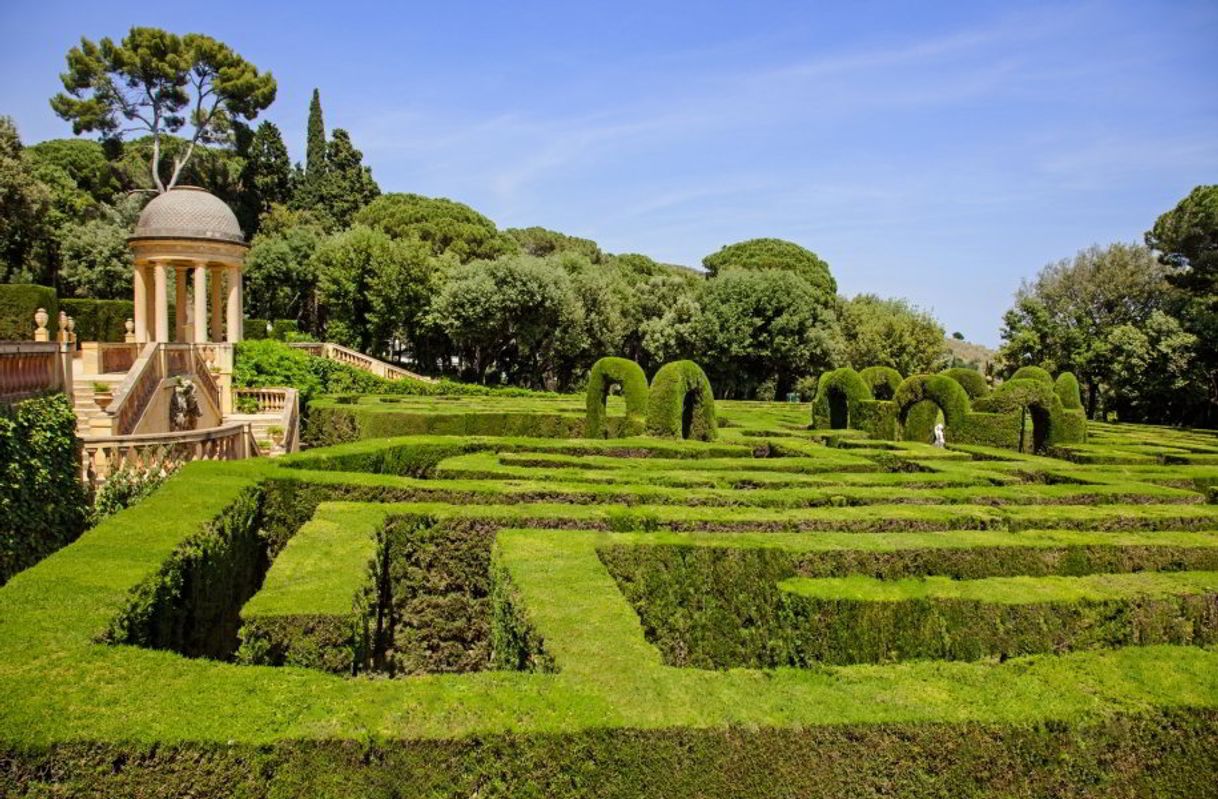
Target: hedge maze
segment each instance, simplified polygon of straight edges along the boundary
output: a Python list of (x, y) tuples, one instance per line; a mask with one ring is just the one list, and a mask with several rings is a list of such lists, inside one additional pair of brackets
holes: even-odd
[(1056, 380), (1043, 369), (1031, 366), (1018, 369), (1012, 377), (993, 390), (978, 371), (960, 368), (948, 369), (937, 375), (913, 375), (903, 379), (897, 371), (886, 367), (871, 367), (860, 372), (845, 367), (821, 375), (812, 414), (812, 427), (820, 429), (852, 429), (862, 431), (877, 440), (901, 440), (930, 443), (936, 423), (944, 424), (947, 441), (959, 444), (978, 444), (1048, 455), (1053, 447), (1086, 442), (1087, 428), (1077, 380), (1071, 373), (1062, 373)]
[[(272, 461), (191, 464), (161, 490), (0, 587), (0, 794), (22, 796), (891, 796), (1215, 796), (1218, 758), (1218, 435), (1094, 424), (1085, 443), (1049, 433), (1051, 457), (960, 435), (960, 418), (1014, 416), (1030, 406), (1069, 413), (1057, 383), (1027, 375), (987, 394), (949, 374), (899, 382), (883, 371), (825, 376), (818, 405), (703, 401), (701, 375), (678, 363), (647, 386), (626, 366), (605, 364), (584, 408), (579, 398), (336, 398), (319, 403), (312, 423), (349, 440)], [(931, 401), (957, 431), (944, 450), (916, 441), (876, 439), (853, 425), (859, 417), (907, 425)], [(808, 429), (809, 411), (833, 417), (841, 394), (851, 425)], [(641, 422), (664, 435), (630, 436)]]

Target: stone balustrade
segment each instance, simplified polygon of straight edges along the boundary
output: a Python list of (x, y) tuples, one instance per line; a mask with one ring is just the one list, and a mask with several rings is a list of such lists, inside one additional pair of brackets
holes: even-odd
[(71, 355), (67, 345), (48, 341), (44, 342), (0, 342), (0, 400), (11, 402), (49, 392), (60, 391), (71, 385)]
[(81, 463), (82, 480), (94, 488), (117, 471), (123, 469), (144, 470), (166, 466), (175, 466), (192, 460), (236, 460), (259, 455), (259, 451), (248, 423), (236, 422), (217, 427), (194, 431), (147, 434), (90, 437), (83, 440)]

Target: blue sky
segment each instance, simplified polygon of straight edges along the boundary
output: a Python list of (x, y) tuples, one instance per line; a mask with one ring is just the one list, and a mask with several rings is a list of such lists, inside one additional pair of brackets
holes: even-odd
[(82, 35), (120, 37), (133, 23), (212, 34), (278, 78), (280, 95), (264, 116), (280, 125), (295, 159), (302, 158), (309, 93), (320, 87), (327, 126), (348, 128), (383, 189), (446, 196), (468, 203), (504, 226), (540, 225), (594, 239), (611, 252), (643, 252), (664, 261), (693, 265), (725, 243), (764, 235), (795, 240), (827, 259), (844, 292), (908, 297), (975, 341), (997, 344), (1000, 319), (1021, 279), (1093, 242), (1132, 241), (1195, 185), (1218, 180), (1218, 2), (953, 3), (497, 3), (223, 2), (187, 4), (6, 2), (0, 8), (0, 112), (14, 117), (26, 143), (71, 133), (48, 107), (66, 51)]

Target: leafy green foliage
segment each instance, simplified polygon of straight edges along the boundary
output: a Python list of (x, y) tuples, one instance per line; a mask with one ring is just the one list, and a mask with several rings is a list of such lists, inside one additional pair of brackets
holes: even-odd
[(831, 296), (836, 293), (837, 287), (827, 264), (814, 253), (792, 242), (770, 238), (759, 238), (728, 245), (703, 259), (703, 266), (711, 276), (717, 276), (733, 268), (752, 270), (778, 270), (795, 272), (817, 292)]
[[(971, 401), (985, 396), (990, 392), (990, 386), (984, 376), (976, 370), (959, 367), (954, 367), (942, 371), (940, 374), (949, 377), (959, 383), (968, 395)], [(1077, 392), (1077, 382), (1075, 391)]]
[(355, 216), (355, 222), (383, 231), (396, 239), (415, 239), (426, 244), (433, 256), (449, 255), (462, 263), (480, 259), (491, 259), (515, 253), (520, 249), (515, 239), (500, 233), (492, 221), (465, 205), (445, 198), (429, 198), (414, 194), (393, 193), (377, 198)]
[(57, 394), (41, 398), (26, 400), (9, 407), (0, 407), (0, 583), (75, 539), (86, 528), (87, 498), (79, 476), (78, 442), (75, 435), (76, 419), (68, 396)]
[(901, 299), (882, 299), (874, 295), (863, 294), (840, 303), (838, 314), (840, 322), (843, 362), (858, 369), (874, 366), (889, 366), (904, 375), (931, 372), (941, 367), (945, 361), (946, 351), (943, 328), (931, 315)]
[[(68, 70), (60, 76), (66, 91), (52, 97), (51, 106), (59, 116), (71, 122), (75, 134), (97, 130), (104, 139), (120, 139), (127, 129), (147, 130), (154, 140), (150, 174), (159, 192), (174, 187), (196, 144), (223, 140), (235, 119), (252, 119), (274, 101), (277, 86), (270, 73), (262, 74), (225, 44), (202, 34), (179, 36), (156, 28), (133, 27), (118, 45), (106, 36), (96, 43), (83, 37), (79, 46), (71, 48), (67, 55)], [(195, 128), (183, 155), (174, 158), (173, 170), (167, 184), (159, 174), (161, 136), (180, 130), (188, 121)]]
[(54, 289), (44, 286), (8, 283), (0, 285), (0, 341), (33, 341), (35, 327), (35, 313), (41, 307), (47, 311), (49, 318), (47, 325), (50, 337), (53, 341), (57, 329), (58, 299)]
[(722, 397), (751, 398), (762, 383), (772, 378), (777, 396), (785, 396), (800, 376), (821, 371), (836, 360), (838, 341), (832, 297), (821, 292), (796, 272), (773, 269), (730, 269), (720, 276), (707, 282), (700, 296), (701, 312), (698, 324), (699, 350)]
[(17, 130), (11, 118), (0, 115), (0, 274), (7, 283), (33, 280), (35, 276), (25, 270), (27, 259), (35, 242), (45, 233), (45, 215), (51, 203), (50, 191), (34, 176), (35, 165), (23, 150)]
[(1160, 216), (1145, 237), (1147, 245), (1159, 252), (1162, 262), (1178, 270), (1172, 273), (1172, 281), (1187, 288), (1212, 294), (1218, 291), (1218, 185), (1202, 185), (1196, 187), (1170, 211)]
[(597, 244), (592, 240), (570, 236), (540, 227), (531, 227), (527, 228), (510, 228), (503, 231), (505, 235), (515, 240), (520, 245), (520, 251), (524, 254), (536, 257), (544, 257), (564, 252), (573, 252), (586, 258), (592, 263), (601, 263), (606, 257)]
[(252, 239), (258, 231), (261, 217), (268, 212), (277, 204), (286, 205), (292, 200), (292, 182), (291, 163), (288, 151), (278, 127), (270, 121), (262, 121), (249, 139), (248, 144), (240, 148), (245, 163), (239, 178), (243, 189), (239, 197), (237, 216), (247, 239)]
[(665, 365), (653, 376), (648, 397), (646, 428), (650, 435), (713, 442), (718, 436), (718, 423), (716, 418), (714, 397), (710, 382), (701, 368), (693, 361), (677, 361)]
[(62, 299), (59, 304), (61, 309), (73, 319), (78, 340), (85, 341), (120, 342), (125, 340), (125, 320), (134, 318), (133, 303), (129, 300)]

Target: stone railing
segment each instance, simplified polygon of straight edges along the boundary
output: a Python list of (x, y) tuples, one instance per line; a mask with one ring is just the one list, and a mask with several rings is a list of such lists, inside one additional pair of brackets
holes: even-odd
[(327, 342), (325, 343), (291, 343), (292, 347), (304, 350), (315, 356), (322, 357), (357, 368), (387, 379), (411, 378), (432, 383), (432, 378), (426, 377), (338, 344)]
[(107, 409), (107, 414), (112, 417), (111, 430), (117, 435), (128, 435), (134, 430), (165, 375), (165, 364), (161, 348), (168, 345), (151, 342), (146, 344), (124, 380), (115, 391), (113, 401)]
[(115, 472), (124, 468), (142, 470), (164, 466), (175, 466), (192, 460), (236, 460), (258, 455), (259, 451), (248, 424), (238, 422), (196, 431), (184, 431), (165, 433), (90, 437), (83, 440), (81, 467), (82, 478), (87, 485), (95, 487)]
[(0, 400), (11, 402), (49, 392), (60, 391), (71, 386), (71, 354), (67, 345), (56, 342), (0, 342)]
[(99, 342), (97, 346), (98, 358), (98, 372), (103, 373), (124, 373), (130, 370), (140, 356), (140, 345), (135, 343), (123, 343)]
[(205, 360), (201, 346), (192, 347), (193, 355), (193, 370), (196, 376), (197, 382), (218, 413), (222, 413), (221, 392), (214, 376), (211, 371), (211, 365)]
[(296, 394), (295, 389), (290, 389), (275, 387), (267, 388), (237, 388), (233, 390), (236, 397), (241, 398), (253, 398), (257, 403), (257, 413), (265, 414), (282, 412), (286, 405), (288, 393)]

